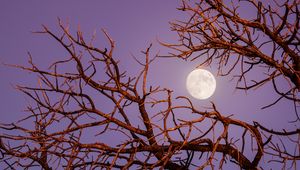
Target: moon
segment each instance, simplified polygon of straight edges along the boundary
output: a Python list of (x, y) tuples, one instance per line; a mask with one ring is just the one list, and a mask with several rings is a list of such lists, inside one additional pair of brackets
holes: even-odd
[(216, 81), (214, 76), (213, 75), (213, 74), (206, 70), (202, 69), (196, 69), (189, 73), (188, 77), (187, 75), (186, 83), (186, 87), (188, 91), (191, 96), (197, 99), (203, 100), (208, 98), (213, 95), (214, 92), (216, 88)]

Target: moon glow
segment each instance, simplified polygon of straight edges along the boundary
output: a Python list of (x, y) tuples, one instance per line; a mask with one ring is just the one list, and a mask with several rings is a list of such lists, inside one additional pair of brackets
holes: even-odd
[(200, 100), (206, 99), (213, 95), (214, 92), (216, 88), (216, 81), (213, 75), (213, 74), (206, 70), (202, 69), (195, 69), (187, 76), (186, 83), (186, 87), (191, 96), (192, 96), (197, 99), (202, 99)]

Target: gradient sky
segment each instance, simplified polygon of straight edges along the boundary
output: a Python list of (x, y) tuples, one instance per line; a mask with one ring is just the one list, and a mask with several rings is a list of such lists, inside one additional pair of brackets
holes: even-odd
[[(135, 62), (130, 55), (143, 56), (140, 52), (148, 47), (150, 43), (153, 43), (152, 55), (158, 53), (162, 55), (167, 54), (170, 50), (158, 44), (157, 39), (167, 42), (176, 42), (177, 38), (175, 33), (170, 31), (169, 21), (180, 20), (185, 18), (186, 14), (177, 10), (180, 1), (170, 0), (151, 0), (146, 1), (138, 0), (125, 1), (121, 0), (85, 1), (43, 1), (37, 1), (28, 0), (24, 1), (1, 1), (0, 6), (0, 62), (14, 64), (27, 64), (28, 57), (27, 52), (31, 53), (36, 64), (45, 68), (53, 61), (64, 58), (62, 50), (57, 43), (48, 36), (37, 34), (31, 32), (41, 30), (42, 23), (54, 31), (58, 29), (57, 17), (60, 17), (63, 22), (69, 22), (71, 30), (75, 31), (79, 27), (88, 37), (96, 30), (99, 36), (99, 42), (102, 35), (100, 29), (104, 27), (116, 43), (116, 55), (121, 59), (121, 66), (129, 71), (129, 73), (135, 73), (136, 67), (132, 66)], [(292, 103), (285, 101), (281, 101), (276, 105), (269, 109), (261, 110), (260, 108), (276, 100), (278, 96), (273, 91), (270, 84), (254, 91), (252, 90), (247, 93), (235, 90), (235, 81), (230, 82), (231, 77), (216, 77), (217, 83), (217, 87), (214, 95), (207, 100), (201, 101), (195, 99), (191, 99), (197, 107), (204, 109), (205, 106), (210, 106), (210, 101), (214, 102), (221, 113), (228, 115), (234, 114), (234, 117), (250, 123), (254, 121), (260, 122), (266, 126), (272, 128), (279, 130), (283, 128), (288, 129), (295, 126), (287, 122), (295, 119), (293, 111)], [(1, 122), (12, 122), (22, 117), (23, 111), (29, 102), (28, 98), (13, 88), (13, 85), (20, 84), (28, 84), (37, 85), (37, 80), (28, 73), (2, 65), (0, 67), (0, 75), (1, 81), (0, 86), (1, 100), (0, 104), (1, 110)], [(185, 95), (192, 98), (185, 88), (185, 80), (188, 73), (194, 69), (200, 63), (173, 59), (162, 58), (155, 61), (150, 69), (149, 78), (149, 84), (160, 85), (174, 90), (173, 96)], [(213, 66), (205, 69), (210, 70), (215, 76), (217, 72), (217, 68)]]

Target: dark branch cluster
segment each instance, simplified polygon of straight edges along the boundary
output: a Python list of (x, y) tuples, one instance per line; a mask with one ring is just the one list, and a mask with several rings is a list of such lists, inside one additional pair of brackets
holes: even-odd
[[(25, 167), (41, 166), (45, 169), (55, 169), (59, 167), (70, 169), (103, 167), (110, 168), (114, 167), (126, 169), (133, 167), (144, 169), (151, 169), (157, 167), (162, 167), (170, 169), (186, 169), (192, 166), (203, 167), (210, 166), (214, 167), (217, 153), (222, 153), (220, 160), (220, 168), (226, 160), (232, 160), (241, 167), (248, 169), (257, 166), (263, 154), (263, 143), (261, 135), (255, 126), (223, 116), (214, 108), (209, 112), (197, 111), (187, 97), (179, 97), (179, 100), (186, 100), (189, 104), (173, 106), (172, 101), (171, 90), (147, 85), (147, 75), (150, 64), (155, 58), (151, 59), (149, 55), (150, 47), (144, 51), (144, 62), (136, 59), (143, 69), (135, 76), (131, 77), (119, 68), (118, 61), (113, 57), (114, 41), (104, 31), (111, 48), (98, 49), (85, 41), (80, 30), (75, 36), (71, 35), (68, 29), (60, 23), (62, 35), (57, 36), (46, 27), (40, 33), (47, 34), (54, 38), (68, 53), (69, 58), (53, 63), (49, 71), (40, 69), (34, 63), (30, 57), (29, 63), (31, 67), (17, 66), (16, 67), (38, 74), (39, 82), (38, 87), (17, 86), (17, 88), (27, 95), (34, 101), (35, 105), (28, 107), (29, 116), (16, 123), (0, 125), (3, 131), (15, 132), (1, 135), (1, 154), (2, 160), (7, 166), (12, 168), (20, 166)], [(228, 129), (231, 125), (239, 127), (245, 131), (244, 137), (249, 136), (257, 143), (252, 146), (257, 150), (253, 160), (246, 157), (236, 144), (236, 139), (228, 138)], [(71, 64), (77, 69), (72, 72), (67, 72), (59, 67)], [(115, 142), (105, 141), (105, 135), (114, 133)], [(22, 122), (33, 122), (34, 126), (30, 128), (22, 126)], [(183, 113), (193, 115), (194, 119), (188, 119), (181, 116)], [(203, 124), (210, 126), (205, 130), (201, 128)], [(246, 147), (246, 142), (242, 141), (242, 148)], [(203, 161), (199, 165), (197, 158)], [(200, 153), (200, 158), (194, 157)], [(89, 59), (89, 63), (83, 61)], [(218, 130), (216, 126), (222, 127)], [(207, 153), (206, 157), (202, 153)]]
[[(164, 45), (176, 51), (176, 53), (171, 53), (171, 56), (187, 59), (195, 60), (196, 59), (200, 60), (200, 65), (207, 65), (216, 64), (219, 70), (218, 75), (226, 76), (231, 73), (235, 74), (237, 78), (237, 89), (241, 89), (245, 90), (254, 89), (263, 85), (268, 82), (271, 82), (276, 93), (280, 95), (278, 100), (266, 107), (273, 105), (283, 98), (293, 101), (298, 108), (300, 99), (298, 93), (300, 89), (300, 51), (299, 46), (300, 42), (299, 21), (300, 16), (299, 7), (300, 4), (298, 0), (286, 1), (263, 1), (251, 0), (247, 1), (237, 0), (226, 1), (218, 0), (201, 0), (193, 3), (183, 0), (181, 10), (189, 14), (189, 18), (185, 21), (176, 22), (172, 23), (172, 29), (177, 32), (179, 39), (179, 43), (175, 44), (161, 43)], [(251, 74), (256, 74), (256, 72), (265, 73), (264, 77), (251, 77)], [(282, 85), (282, 81), (286, 81), (286, 86)]]
[[(29, 97), (34, 103), (26, 108), (29, 115), (16, 123), (0, 124), (0, 128), (4, 133), (0, 134), (0, 163), (7, 169), (41, 167), (45, 169), (110, 169), (114, 168), (125, 169), (152, 169), (156, 168), (167, 169), (203, 169), (207, 167), (213, 169), (222, 169), (229, 164), (245, 169), (259, 169), (262, 163), (263, 156), (271, 162), (279, 162), (285, 166), (296, 166), (299, 159), (299, 129), (292, 131), (277, 131), (266, 127), (256, 122), (252, 124), (238, 120), (220, 113), (212, 102), (211, 108), (206, 111), (199, 111), (187, 97), (181, 96), (173, 98), (171, 89), (150, 86), (147, 78), (151, 63), (157, 58), (150, 55), (151, 45), (142, 53), (142, 59), (135, 58), (141, 69), (134, 75), (130, 75), (120, 67), (120, 62), (114, 54), (115, 44), (107, 32), (102, 30), (108, 44), (108, 48), (97, 48), (94, 44), (94, 36), (90, 41), (86, 41), (81, 31), (72, 34), (68, 27), (59, 21), (60, 34), (55, 34), (45, 26), (40, 33), (48, 35), (58, 42), (67, 53), (66, 59), (54, 62), (48, 69), (41, 69), (33, 61), (30, 55), (29, 66), (14, 66), (38, 75), (38, 85), (34, 87), (30, 86), (17, 86), (17, 88)], [(256, 21), (248, 21), (239, 17), (237, 13), (238, 7), (229, 8), (219, 1), (201, 1), (191, 8), (184, 0), (182, 10), (191, 12), (191, 17), (188, 22), (174, 23), (173, 27), (178, 33), (181, 40), (179, 45), (166, 45), (181, 52), (178, 56), (185, 58), (193, 57), (200, 58), (199, 52), (206, 54), (207, 58), (203, 63), (210, 64), (215, 57), (219, 62), (221, 75), (223, 66), (231, 63), (232, 57), (236, 60), (230, 70), (241, 64), (242, 73), (239, 79), (246, 80), (246, 74), (254, 67), (265, 64), (270, 72), (268, 79), (250, 86), (245, 82), (245, 88), (255, 87), (272, 80), (276, 89), (275, 78), (284, 75), (293, 83), (289, 92), (282, 94), (283, 97), (299, 102), (295, 96), (299, 87), (297, 83), (298, 79), (297, 61), (298, 49), (297, 45), (298, 37), (298, 23), (290, 24), (287, 19), (280, 27), (269, 25), (272, 20), (269, 15), (274, 13), (273, 9), (262, 4), (248, 1), (258, 9)], [(257, 44), (261, 33), (273, 35), (271, 43), (269, 40), (259, 45), (272, 44), (273, 52), (269, 55), (264, 53)], [(284, 4), (287, 13), (282, 16), (275, 14), (276, 18), (287, 17), (293, 13), (298, 13), (297, 1)], [(287, 138), (296, 147), (292, 152), (280, 138)]]

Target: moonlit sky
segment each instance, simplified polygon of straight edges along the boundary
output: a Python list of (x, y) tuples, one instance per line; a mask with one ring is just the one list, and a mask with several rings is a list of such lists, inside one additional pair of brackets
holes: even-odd
[[(41, 25), (43, 24), (47, 26), (52, 30), (57, 30), (58, 26), (57, 21), (58, 16), (64, 23), (69, 22), (71, 30), (75, 31), (79, 27), (84, 34), (90, 36), (95, 30), (99, 36), (99, 42), (101, 42), (101, 28), (106, 29), (116, 43), (115, 55), (121, 60), (121, 67), (129, 71), (130, 75), (136, 73), (137, 67), (131, 55), (142, 56), (141, 51), (147, 48), (151, 42), (153, 46), (151, 53), (153, 56), (157, 53), (164, 55), (171, 51), (170, 50), (158, 44), (157, 39), (166, 42), (176, 42), (177, 36), (175, 33), (170, 31), (169, 21), (180, 20), (186, 19), (186, 14), (175, 9), (180, 6), (180, 1), (170, 0), (152, 0), (144, 1), (138, 0), (124, 1), (120, 0), (86, 1), (37, 1), (28, 0), (24, 1), (1, 1), (0, 8), (0, 62), (3, 63), (27, 65), (28, 56), (27, 52), (31, 53), (36, 64), (46, 69), (52, 61), (65, 58), (62, 48), (52, 39), (48, 35), (33, 34), (32, 31), (42, 30)], [(149, 77), (149, 84), (158, 85), (172, 89), (174, 97), (182, 95), (188, 96), (198, 108), (205, 110), (205, 107), (210, 106), (210, 101), (214, 102), (221, 113), (225, 115), (235, 115), (232, 117), (251, 123), (255, 120), (268, 127), (280, 130), (284, 128), (288, 129), (294, 126), (287, 122), (295, 119), (292, 103), (287, 101), (281, 101), (276, 105), (271, 108), (261, 110), (260, 108), (273, 102), (278, 97), (273, 90), (270, 83), (254, 91), (252, 90), (247, 93), (235, 90), (235, 81), (230, 81), (232, 77), (216, 77), (217, 84), (216, 90), (213, 96), (206, 100), (201, 101), (192, 98), (188, 93), (185, 87), (186, 76), (198, 65), (197, 60), (193, 62), (167, 58), (158, 58), (150, 68)], [(19, 84), (28, 85), (36, 85), (37, 81), (35, 77), (27, 73), (14, 68), (7, 67), (2, 64), (0, 67), (1, 113), (1, 122), (12, 122), (22, 118), (26, 105), (30, 102), (29, 98), (13, 88), (13, 85)], [(216, 76), (217, 72), (217, 67), (213, 65), (204, 69), (211, 71)]]

